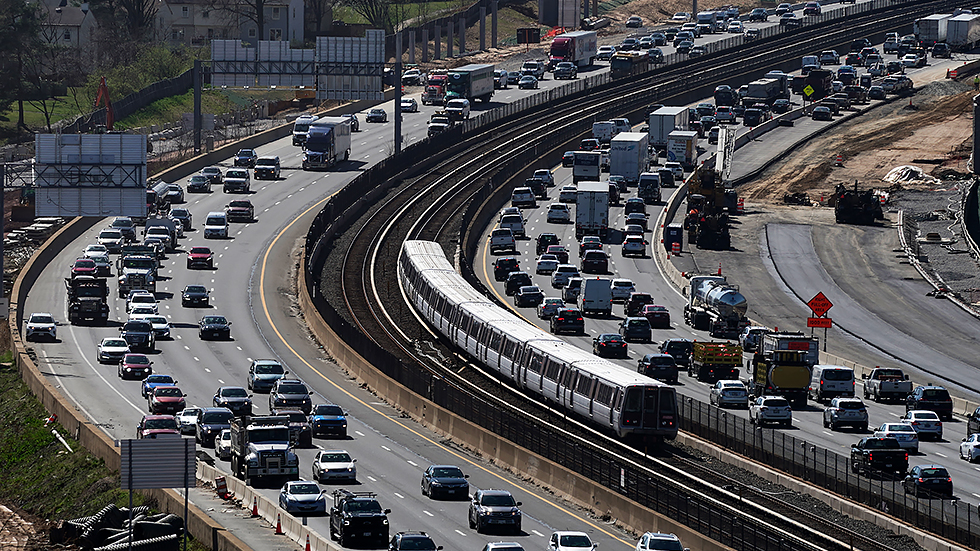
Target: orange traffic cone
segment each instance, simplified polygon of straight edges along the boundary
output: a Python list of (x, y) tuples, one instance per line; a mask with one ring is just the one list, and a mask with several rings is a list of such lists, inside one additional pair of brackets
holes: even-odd
[(251, 515), (253, 517), (258, 517), (259, 515), (257, 504), (257, 497), (253, 497), (253, 505)]
[(281, 515), (277, 513), (277, 519), (275, 535), (284, 535), (284, 532), (282, 531), (281, 522)]
[(722, 275), (722, 272), (721, 263), (719, 263), (718, 272), (717, 270), (717, 275), (720, 276)]
[(310, 541), (309, 534), (307, 534), (306, 539), (305, 551), (311, 551), (311, 546)]

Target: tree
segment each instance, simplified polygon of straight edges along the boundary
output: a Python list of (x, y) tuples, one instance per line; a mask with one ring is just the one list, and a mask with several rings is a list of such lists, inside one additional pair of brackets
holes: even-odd
[[(21, 0), (0, 0), (0, 44), (4, 45), (0, 50), (0, 74), (5, 75), (7, 84), (0, 86), (0, 112), (5, 112), (23, 96), (23, 77), (24, 59), (32, 49), (38, 46), (37, 38), (44, 17), (41, 5)], [(22, 102), (20, 102), (18, 125), (24, 127)]]
[(312, 29), (308, 28), (307, 38), (312, 39), (317, 36), (326, 31), (324, 23), (329, 23), (332, 16), (333, 6), (337, 0), (304, 0), (307, 22), (312, 25)]
[(99, 17), (100, 27), (105, 26), (112, 32), (119, 31), (130, 40), (140, 41), (152, 38), (153, 25), (159, 10), (159, 0), (90, 0), (90, 9)]
[(214, 10), (222, 10), (227, 13), (232, 14), (255, 24), (257, 28), (257, 33), (258, 40), (266, 40), (265, 31), (265, 16), (266, 0), (208, 0), (208, 6)]
[(384, 30), (388, 34), (394, 31), (394, 23), (391, 17), (390, 0), (344, 0), (344, 3), (367, 20), (370, 25)]

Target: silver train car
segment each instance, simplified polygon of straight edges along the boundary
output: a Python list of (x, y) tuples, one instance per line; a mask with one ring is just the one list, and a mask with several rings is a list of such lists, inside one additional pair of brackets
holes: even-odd
[(403, 291), (420, 315), (435, 329), (488, 368), (526, 391), (536, 394), (557, 408), (573, 413), (622, 438), (674, 439), (679, 428), (675, 390), (670, 386), (598, 357), (558, 338), (495, 304), (472, 287), (454, 268), (438, 243), (426, 241), (405, 241), (398, 262), (398, 275)]

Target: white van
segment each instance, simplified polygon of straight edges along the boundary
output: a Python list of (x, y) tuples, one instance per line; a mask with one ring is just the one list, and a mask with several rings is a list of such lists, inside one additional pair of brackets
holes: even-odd
[(581, 299), (580, 310), (586, 314), (596, 314), (608, 316), (612, 314), (612, 298), (611, 281), (606, 278), (583, 278), (583, 289), (579, 299)]
[(836, 397), (855, 397), (855, 378), (853, 369), (842, 366), (817, 364), (813, 366), (810, 385), (808, 391), (810, 398), (819, 402), (826, 401)]
[(223, 239), (228, 237), (228, 224), (226, 216), (224, 212), (215, 211), (207, 214), (204, 226), (204, 238), (219, 238)]

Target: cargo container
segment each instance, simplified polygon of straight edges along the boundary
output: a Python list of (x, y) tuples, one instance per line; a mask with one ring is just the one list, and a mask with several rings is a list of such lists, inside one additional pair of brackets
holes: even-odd
[(598, 151), (575, 151), (573, 154), (573, 183), (585, 181), (590, 181), (594, 182), (600, 180), (600, 167), (602, 154)]
[(610, 143), (610, 174), (623, 176), (627, 183), (632, 184), (637, 182), (640, 174), (646, 170), (648, 165), (648, 134), (641, 132), (622, 132), (613, 137)]
[(576, 240), (586, 235), (594, 235), (605, 236), (608, 230), (609, 216), (609, 182), (594, 182), (590, 181), (579, 183), (576, 195), (575, 222)]
[(689, 113), (687, 107), (662, 107), (650, 114), (649, 121), (649, 146), (659, 149), (663, 149), (667, 146), (669, 134), (675, 130), (689, 130)]
[(948, 22), (954, 15), (953, 14), (935, 14), (916, 20), (913, 25), (913, 32), (918, 38), (922, 46), (927, 47), (931, 47), (939, 42), (945, 42), (947, 37), (947, 28)]
[(450, 71), (446, 94), (446, 100), (461, 98), (468, 99), (471, 103), (478, 99), (485, 103), (489, 102), (494, 92), (494, 65), (488, 64), (471, 64)]
[(592, 66), (597, 53), (597, 33), (593, 31), (576, 31), (559, 35), (554, 38), (551, 45), (549, 57), (549, 70), (553, 70), (556, 64), (564, 61), (573, 63), (578, 67)]
[(975, 48), (980, 42), (980, 15), (966, 14), (962, 14), (949, 19), (947, 25), (947, 34), (946, 41), (953, 50), (958, 51), (966, 51)]

